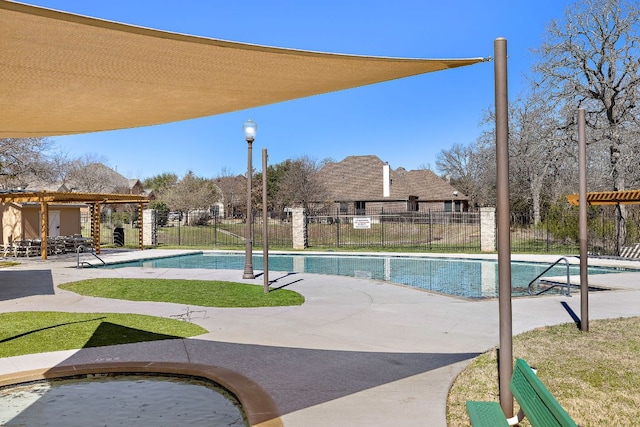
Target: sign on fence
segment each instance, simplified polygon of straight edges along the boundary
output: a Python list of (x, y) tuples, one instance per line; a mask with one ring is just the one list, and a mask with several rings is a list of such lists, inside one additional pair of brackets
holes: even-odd
[(353, 220), (353, 228), (356, 229), (370, 229), (371, 227), (371, 218), (369, 217), (354, 217)]

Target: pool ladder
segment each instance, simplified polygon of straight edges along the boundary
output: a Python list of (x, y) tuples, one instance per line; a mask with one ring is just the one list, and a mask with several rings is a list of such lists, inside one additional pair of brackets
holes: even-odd
[[(544, 293), (554, 288), (559, 286), (564, 287), (566, 286), (566, 296), (571, 297), (570, 286), (571, 288), (570, 277), (570, 267), (568, 259), (565, 257), (561, 257), (537, 276), (529, 283), (528, 287), (528, 291), (529, 295), (539, 295)], [(547, 281), (546, 284), (551, 285), (539, 292), (534, 294), (533, 290), (533, 286), (536, 281), (546, 273), (562, 261), (566, 262), (566, 283), (551, 281)]]
[(94, 267), (94, 265), (88, 262), (84, 261), (80, 261), (80, 253), (88, 253), (92, 255), (100, 261), (103, 265), (107, 265), (106, 264), (92, 249), (87, 252), (85, 252), (88, 248), (82, 245), (79, 245), (76, 251), (77, 253), (77, 267), (75, 268), (82, 268), (85, 266)]

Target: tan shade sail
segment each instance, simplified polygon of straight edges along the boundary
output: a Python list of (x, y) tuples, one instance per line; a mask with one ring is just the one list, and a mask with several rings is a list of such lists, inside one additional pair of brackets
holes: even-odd
[(413, 59), (352, 56), (257, 46), (177, 34), (131, 26), (0, 0), (0, 138), (62, 135), (145, 126), (213, 115), (441, 70), (478, 63), (485, 58), (451, 59)]

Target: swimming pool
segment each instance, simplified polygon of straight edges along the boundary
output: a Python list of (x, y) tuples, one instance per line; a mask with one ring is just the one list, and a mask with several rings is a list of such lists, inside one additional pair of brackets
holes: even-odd
[[(397, 256), (308, 254), (269, 254), (269, 270), (279, 272), (312, 273), (355, 277), (386, 281), (449, 295), (470, 298), (492, 298), (498, 296), (498, 263), (493, 260), (429, 257)], [(107, 268), (135, 267), (188, 269), (193, 268), (244, 270), (244, 254), (201, 253), (190, 255), (128, 262), (108, 265)], [(549, 264), (513, 261), (511, 266), (513, 296), (527, 295), (527, 287), (530, 281), (547, 268)], [(566, 277), (566, 265), (559, 265), (545, 274), (545, 277), (557, 276)], [(589, 267), (589, 274), (603, 274), (623, 271), (619, 269), (599, 267)], [(256, 271), (263, 270), (263, 259), (261, 255), (253, 254), (253, 266)], [(570, 267), (570, 275), (579, 275), (579, 266)]]

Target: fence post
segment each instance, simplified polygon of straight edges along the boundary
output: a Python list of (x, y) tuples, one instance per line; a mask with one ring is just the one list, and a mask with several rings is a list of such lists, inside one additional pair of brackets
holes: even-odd
[(384, 233), (384, 209), (385, 208), (381, 207), (379, 219), (380, 220), (381, 236), (381, 246), (383, 247), (385, 246)]
[(341, 225), (340, 212), (338, 208), (336, 210), (336, 219), (337, 217), (336, 226), (336, 247), (340, 247), (340, 231)]
[(304, 208), (299, 207), (292, 209), (292, 222), (293, 244), (293, 249), (306, 249), (308, 246), (308, 239), (307, 224), (305, 212)]
[(429, 229), (429, 250), (433, 249), (432, 248), (432, 213), (430, 208), (428, 211), (428, 216), (429, 220), (428, 225), (429, 223), (428, 231)]
[(480, 248), (482, 252), (494, 252), (496, 247), (496, 211), (495, 207), (480, 207)]
[(157, 246), (157, 211), (154, 209), (144, 209), (142, 217), (143, 239), (143, 246)]

